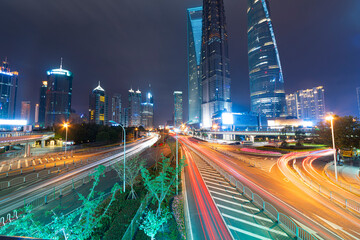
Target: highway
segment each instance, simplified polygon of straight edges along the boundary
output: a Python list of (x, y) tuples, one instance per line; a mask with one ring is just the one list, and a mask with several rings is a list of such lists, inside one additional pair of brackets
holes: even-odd
[[(88, 176), (93, 169), (99, 165), (103, 165), (108, 166), (123, 156), (123, 151), (119, 150), (107, 154), (105, 158), (99, 160), (80, 167), (68, 172), (50, 179), (45, 180), (37, 183), (20, 189), (7, 195), (0, 198), (0, 216), (3, 216), (8, 213), (15, 209), (21, 208), (24, 204), (24, 200), (26, 197), (26, 202), (30, 202), (36, 199), (44, 196), (49, 194), (54, 191), (55, 188), (60, 189), (64, 188), (70, 184), (71, 186), (71, 181), (75, 182)], [(128, 157), (135, 154), (139, 153), (145, 149), (153, 145), (158, 139), (158, 134), (151, 137), (127, 148), (126, 153)]]
[[(287, 162), (279, 160), (270, 170), (270, 172), (259, 169), (232, 157), (227, 156), (216, 151), (208, 147), (206, 143), (200, 143), (196, 140), (189, 138), (184, 138), (186, 143), (227, 171), (233, 175), (239, 180), (244, 183), (256, 193), (276, 207), (280, 211), (291, 217), (297, 224), (320, 239), (360, 239), (360, 222), (358, 217), (347, 210), (336, 205), (326, 198), (310, 189), (289, 167)], [(221, 148), (221, 144), (217, 147)]]

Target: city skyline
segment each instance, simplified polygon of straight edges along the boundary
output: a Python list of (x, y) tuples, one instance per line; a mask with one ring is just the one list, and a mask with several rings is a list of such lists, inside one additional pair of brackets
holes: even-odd
[[(12, 34), (11, 45), (7, 38), (1, 40), (0, 49), (3, 58), (7, 56), (11, 66), (19, 72), (19, 84), (17, 104), (17, 114), (19, 115), (21, 101), (28, 100), (35, 104), (38, 103), (38, 94), (34, 98), (30, 93), (39, 91), (38, 82), (45, 80), (43, 72), (56, 66), (60, 57), (64, 57), (64, 66), (75, 74), (73, 108), (79, 113), (86, 113), (88, 99), (82, 93), (91, 91), (91, 85), (101, 80), (105, 88), (110, 89), (109, 96), (116, 91), (126, 95), (126, 88), (116, 82), (124, 83), (131, 80), (132, 85), (143, 89), (151, 81), (154, 94), (159, 96), (155, 111), (159, 110), (159, 116), (156, 120), (156, 124), (164, 123), (172, 115), (168, 110), (171, 106), (170, 101), (172, 91), (176, 89), (183, 90), (185, 99), (187, 98), (186, 69), (186, 8), (200, 6), (202, 1), (184, 1), (180, 3), (173, 3), (169, 14), (174, 15), (169, 19), (174, 28), (168, 29), (170, 33), (162, 36), (157, 28), (147, 44), (154, 44), (157, 34), (163, 38), (154, 46), (157, 52), (164, 48), (160, 45), (172, 44), (178, 47), (168, 53), (154, 54), (154, 52), (141, 47), (141, 55), (130, 56), (128, 63), (121, 57), (114, 57), (105, 46), (99, 46), (99, 50), (89, 50), (90, 40), (83, 41), (81, 37), (69, 23), (67, 18), (60, 21), (55, 10), (54, 16), (40, 14), (33, 19), (24, 12), (29, 8), (36, 12), (37, 3), (30, 1), (19, 8), (15, 3), (7, 3), (3, 17), (18, 10), (19, 18), (11, 18), (9, 25), (17, 27), (25, 18), (35, 26), (40, 38), (35, 41), (33, 33), (28, 33), (30, 39), (34, 39), (32, 49), (37, 49), (36, 53), (31, 54), (22, 47), (27, 40), (20, 36), (27, 31), (20, 27), (16, 33), (5, 27)], [(324, 15), (318, 13), (322, 3), (279, 3), (271, 1), (271, 12), (285, 80), (286, 93), (322, 84), (327, 90), (328, 96), (341, 95), (346, 104), (341, 104), (334, 98), (327, 99), (327, 110), (342, 115), (357, 115), (356, 94), (353, 90), (357, 86), (356, 81), (360, 76), (356, 69), (354, 61), (360, 48), (356, 34), (350, 31), (351, 27), (342, 28), (346, 25), (355, 27), (353, 5), (359, 5), (354, 1), (348, 1), (339, 6), (338, 11), (334, 11), (332, 1), (326, 5), (323, 14), (332, 13), (335, 19), (343, 19), (346, 24), (334, 22), (333, 27), (338, 31), (335, 37), (333, 29), (324, 29), (316, 33), (318, 24), (327, 24)], [(230, 1), (225, 4), (229, 38), (229, 56), (231, 60), (231, 76), (237, 80), (232, 82), (232, 95), (235, 111), (248, 111), (250, 104), (247, 66), (246, 15), (247, 4)], [(39, 46), (39, 42), (46, 41), (44, 26), (49, 21), (54, 23), (55, 19), (72, 34), (72, 44), (84, 44), (77, 52), (72, 52), (73, 47), (67, 39), (57, 33), (53, 33), (52, 42)], [(118, 53), (121, 48), (114, 40), (119, 38), (118, 21), (110, 21), (110, 29), (103, 29), (110, 32), (109, 45), (115, 48), (114, 52)], [(147, 22), (151, 27), (167, 25), (158, 14), (150, 14), (151, 10), (157, 11), (150, 3), (141, 10), (144, 15), (153, 19), (156, 25)], [(284, 9), (296, 12), (296, 17), (291, 18), (291, 24), (280, 20), (284, 18)], [(134, 62), (135, 57), (143, 70), (137, 73), (129, 64)], [(65, 7), (61, 2), (42, 6), (50, 11), (55, 7)], [(74, 20), (75, 26), (81, 23), (86, 14), (82, 12)], [(129, 29), (129, 36), (123, 36), (138, 45), (134, 33)], [(91, 12), (95, 11), (96, 2), (90, 2), (86, 8)], [(156, 58), (145, 66), (144, 60), (149, 59), (148, 55)], [(122, 10), (116, 8), (108, 13), (112, 16)], [(169, 3), (161, 2), (161, 8), (168, 9)], [(306, 28), (306, 32), (302, 36), (296, 33)], [(187, 114), (187, 102), (184, 106), (184, 119)], [(81, 56), (88, 56), (89, 60), (81, 61)], [(342, 66), (339, 59), (348, 63)], [(82, 29), (82, 34), (92, 34)], [(79, 8), (77, 6), (67, 3), (70, 7)], [(181, 68), (172, 70), (173, 65)], [(134, 6), (128, 5), (129, 9), (134, 9)], [(158, 69), (153, 66), (165, 66)], [(71, 12), (66, 15), (74, 17)], [(96, 53), (99, 58), (91, 56)], [(57, 44), (60, 39), (63, 44)], [(304, 6), (311, 5), (311, 9)], [(94, 20), (104, 21), (101, 19), (90, 19)], [(119, 70), (114, 66), (120, 66)], [(85, 80), (90, 82), (83, 84)], [(103, 62), (108, 64), (98, 64)]]

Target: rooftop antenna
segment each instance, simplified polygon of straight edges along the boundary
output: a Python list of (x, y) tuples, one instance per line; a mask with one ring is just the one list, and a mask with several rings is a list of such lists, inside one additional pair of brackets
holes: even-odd
[(63, 58), (61, 57), (60, 69), (62, 69), (63, 62)]

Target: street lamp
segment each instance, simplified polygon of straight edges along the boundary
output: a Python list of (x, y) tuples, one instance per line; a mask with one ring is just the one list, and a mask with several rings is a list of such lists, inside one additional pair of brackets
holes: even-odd
[(66, 131), (65, 147), (65, 155), (67, 152), (67, 140), (68, 130), (69, 124), (68, 123), (64, 123), (63, 126), (65, 127)]
[(175, 128), (176, 138), (176, 195), (178, 195), (178, 131), (180, 130), (176, 129)]
[(123, 130), (123, 136), (124, 148), (123, 146), (124, 154), (123, 152), (124, 158), (124, 173), (123, 186), (123, 190), (125, 193), (125, 187), (126, 189), (125, 185), (126, 171), (125, 172), (126, 162), (126, 131), (123, 125), (119, 123), (119, 126), (121, 126)]
[(336, 181), (338, 180), (337, 175), (337, 160), (335, 144), (334, 133), (334, 128), (333, 123), (334, 117), (331, 115), (330, 115), (325, 118), (328, 122), (329, 120), (331, 124), (332, 136), (332, 141), (334, 153), (334, 161), (335, 173), (335, 177)]

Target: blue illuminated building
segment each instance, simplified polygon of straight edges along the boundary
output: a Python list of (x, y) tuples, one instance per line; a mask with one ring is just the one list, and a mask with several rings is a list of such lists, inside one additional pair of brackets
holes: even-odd
[(141, 103), (142, 112), (141, 113), (141, 125), (146, 129), (150, 129), (154, 128), (154, 111), (153, 96), (151, 92), (150, 91), (146, 93), (146, 98), (145, 102)]
[(217, 112), (225, 110), (231, 112), (232, 105), (231, 100), (230, 85), (231, 83), (229, 67), (228, 44), (228, 36), (226, 30), (226, 24), (223, 0), (204, 0), (203, 3), (202, 38), (201, 55), (202, 92), (202, 112), (201, 119), (203, 128), (211, 128), (211, 123), (212, 115)]
[(73, 74), (70, 71), (62, 69), (62, 63), (59, 69), (54, 69), (47, 71), (47, 81), (46, 102), (45, 125), (46, 127), (51, 126), (58, 124), (62, 124), (68, 121), (70, 115), (71, 109), (72, 87)]
[(200, 123), (201, 119), (201, 107), (202, 99), (201, 95), (202, 90), (201, 85), (201, 73), (200, 69), (201, 61), (201, 52), (202, 30), (202, 7), (197, 7), (193, 8), (187, 8), (187, 20), (188, 24), (187, 28), (188, 34), (187, 33), (188, 41), (187, 39), (188, 49), (188, 90), (189, 112), (189, 124), (195, 124)]
[(15, 119), (16, 101), (18, 82), (18, 72), (11, 72), (7, 60), (5, 60), (0, 68), (0, 119)]
[(269, 118), (286, 116), (286, 106), (283, 75), (277, 46), (276, 43), (272, 22), (270, 18), (269, 5), (267, 0), (248, 0), (248, 7), (247, 11), (248, 21), (248, 51), (249, 73), (250, 83), (251, 105), (251, 111), (264, 114)]

